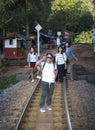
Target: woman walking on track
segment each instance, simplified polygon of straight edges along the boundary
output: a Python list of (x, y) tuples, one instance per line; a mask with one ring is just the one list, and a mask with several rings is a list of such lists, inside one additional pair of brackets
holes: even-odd
[(55, 56), (55, 58), (58, 70), (58, 74), (56, 80), (57, 82), (59, 77), (59, 81), (62, 82), (63, 82), (63, 76), (65, 76), (64, 71), (64, 70), (66, 67), (66, 59), (67, 61), (66, 53), (62, 51), (64, 51), (64, 48), (61, 47), (63, 46), (59, 46), (58, 48), (58, 52)]
[(41, 112), (45, 112), (45, 107), (44, 108), (45, 104), (45, 99), (46, 101), (47, 107), (46, 109), (48, 110), (52, 110), (51, 104), (52, 102), (52, 97), (54, 90), (55, 79), (57, 74), (57, 67), (55, 63), (53, 63), (53, 55), (51, 53), (47, 53), (46, 56), (45, 56), (41, 59), (38, 61), (37, 60), (36, 66), (39, 67), (40, 65), (42, 72), (42, 92), (40, 102), (40, 110)]
[(38, 56), (36, 52), (34, 47), (31, 47), (31, 49), (29, 53), (28, 54), (27, 59), (28, 65), (31, 69), (31, 73), (32, 81), (30, 82), (34, 82), (34, 70), (36, 63), (38, 59)]

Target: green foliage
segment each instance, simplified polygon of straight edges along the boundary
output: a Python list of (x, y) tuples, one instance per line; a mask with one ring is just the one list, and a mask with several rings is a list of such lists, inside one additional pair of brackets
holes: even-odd
[[(94, 22), (93, 23), (93, 18), (90, 12), (85, 12), (85, 14), (83, 14), (83, 15), (80, 19), (80, 24), (82, 28), (82, 30), (86, 31), (91, 29)], [(89, 25), (89, 23), (90, 23), (90, 24)]]
[[(43, 32), (48, 31), (48, 29), (50, 29), (54, 32), (59, 31), (63, 32), (65, 30), (63, 29), (68, 29), (74, 32), (79, 32), (77, 33), (84, 31), (88, 31), (92, 29), (92, 27), (95, 27), (95, 12), (94, 10), (95, 6), (94, 4), (95, 0), (92, 1), (88, 0), (47, 0), (28, 0), (22, 1), (24, 0), (6, 0), (5, 2), (2, 0), (2, 1), (0, 4), (0, 27), (1, 29), (5, 28), (9, 31), (15, 31), (20, 30), (18, 31), (22, 33), (26, 28), (26, 25), (29, 25), (30, 33), (34, 30), (35, 26), (39, 23), (43, 28)], [(8, 21), (10, 18), (14, 18), (12, 20)], [(7, 24), (6, 22), (7, 20)]]
[(11, 76), (6, 77), (8, 76), (4, 76), (0, 77), (0, 92), (1, 92), (5, 89), (9, 87), (11, 87), (19, 81), (16, 81), (16, 76), (15, 75), (11, 75)]
[[(7, 71), (6, 67), (0, 67), (0, 75), (5, 72)], [(2, 62), (3, 62), (3, 61), (2, 60)]]
[(78, 34), (74, 40), (75, 43), (92, 43), (92, 32), (90, 31), (86, 32), (82, 32), (79, 36)]
[[(62, 1), (57, 0), (53, 0), (51, 8), (52, 10), (51, 18), (52, 17), (50, 22), (51, 22), (56, 26), (54, 27), (58, 26), (60, 31), (61, 28), (61, 30), (65, 28), (69, 28), (68, 29), (73, 31), (74, 32), (80, 32), (84, 30), (85, 28), (86, 27), (86, 30), (89, 30), (89, 28), (91, 29), (93, 22), (92, 10), (94, 10), (94, 6), (93, 6), (92, 2), (88, 1), (90, 0), (81, 1), (83, 0), (78, 1), (80, 0), (63, 0), (65, 1), (61, 0)], [(86, 19), (84, 22), (83, 20), (86, 18)], [(56, 22), (56, 23), (54, 22), (55, 20)], [(87, 13), (88, 15), (85, 14)], [(88, 26), (84, 26), (85, 25), (86, 25)], [(88, 20), (88, 24), (87, 22)], [(59, 18), (60, 16), (60, 19)], [(59, 22), (60, 21), (60, 24)]]

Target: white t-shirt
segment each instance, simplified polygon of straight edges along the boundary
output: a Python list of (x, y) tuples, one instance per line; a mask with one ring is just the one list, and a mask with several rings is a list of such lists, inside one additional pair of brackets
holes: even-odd
[(34, 54), (29, 53), (27, 57), (27, 62), (36, 62), (38, 59), (37, 52), (34, 56)]
[[(46, 63), (42, 62), (41, 64), (42, 70), (42, 81), (44, 81), (50, 83), (54, 83), (55, 81), (55, 72), (54, 72), (57, 68), (56, 64), (51, 63), (47, 63), (46, 61)], [(44, 68), (43, 66), (44, 64)]]

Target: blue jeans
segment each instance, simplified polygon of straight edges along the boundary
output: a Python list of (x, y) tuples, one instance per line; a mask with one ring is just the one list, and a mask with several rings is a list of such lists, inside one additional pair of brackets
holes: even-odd
[(52, 101), (52, 97), (54, 90), (54, 84), (56, 83), (50, 83), (42, 81), (42, 93), (40, 101), (40, 108), (42, 108), (45, 104), (45, 99), (46, 101), (47, 106), (51, 105)]

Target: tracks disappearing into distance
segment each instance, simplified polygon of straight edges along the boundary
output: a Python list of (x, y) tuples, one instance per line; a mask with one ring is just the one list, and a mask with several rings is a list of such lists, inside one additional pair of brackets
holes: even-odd
[(20, 117), (19, 115), (19, 120), (17, 122), (16, 126), (14, 130), (46, 130), (44, 129), (51, 130), (72, 130), (71, 122), (70, 119), (68, 106), (66, 93), (66, 89), (67, 81), (65, 77), (64, 79), (64, 83), (59, 83), (58, 81), (55, 85), (54, 94), (53, 96), (52, 107), (53, 108), (52, 111), (45, 110), (47, 111), (45, 113), (41, 113), (39, 109), (39, 104), (41, 93), (41, 81), (39, 80), (37, 80), (37, 82), (28, 99), (22, 111)]

